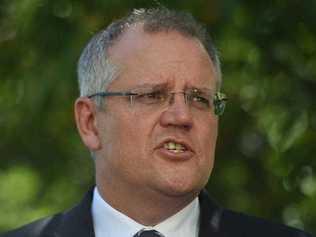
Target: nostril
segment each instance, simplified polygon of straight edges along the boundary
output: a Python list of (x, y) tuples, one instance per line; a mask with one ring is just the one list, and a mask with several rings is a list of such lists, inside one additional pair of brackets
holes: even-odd
[(181, 125), (181, 127), (185, 130), (190, 130), (192, 128), (192, 124), (184, 124), (186, 125)]

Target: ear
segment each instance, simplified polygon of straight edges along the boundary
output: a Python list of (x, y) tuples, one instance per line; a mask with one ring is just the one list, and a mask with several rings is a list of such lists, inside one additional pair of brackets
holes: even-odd
[(74, 107), (75, 117), (77, 128), (83, 142), (90, 150), (94, 151), (100, 149), (101, 145), (96, 124), (96, 108), (95, 103), (88, 98), (86, 97), (79, 97), (76, 101)]

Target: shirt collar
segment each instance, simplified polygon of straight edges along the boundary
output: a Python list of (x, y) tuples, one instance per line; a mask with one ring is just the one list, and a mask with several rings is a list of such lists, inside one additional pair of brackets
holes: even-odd
[(141, 229), (154, 229), (160, 232), (167, 237), (181, 236), (184, 237), (197, 237), (198, 233), (199, 215), (200, 211), (198, 198), (196, 198), (184, 208), (172, 216), (155, 226), (145, 226), (135, 221), (112, 207), (101, 197), (96, 187), (94, 191), (92, 203), (92, 213), (95, 237), (107, 236), (108, 237), (120, 237), (122, 236), (131, 237)]

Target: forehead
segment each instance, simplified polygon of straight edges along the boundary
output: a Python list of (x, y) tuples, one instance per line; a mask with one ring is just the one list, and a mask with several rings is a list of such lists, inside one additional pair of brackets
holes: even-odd
[(161, 83), (181, 84), (189, 86), (198, 86), (202, 87), (215, 88), (215, 71), (214, 66), (207, 52), (201, 43), (197, 39), (186, 37), (179, 33), (174, 31), (165, 32), (149, 33), (144, 32), (142, 24), (137, 24), (130, 27), (114, 45), (109, 50), (109, 55), (112, 63), (118, 66), (120, 71), (118, 79), (113, 81), (112, 84), (116, 84), (129, 86), (133, 86), (142, 83), (154, 84)]

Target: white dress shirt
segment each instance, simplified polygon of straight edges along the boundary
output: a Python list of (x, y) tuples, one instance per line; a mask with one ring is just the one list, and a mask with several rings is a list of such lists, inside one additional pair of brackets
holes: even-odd
[(199, 215), (200, 211), (198, 198), (196, 198), (188, 205), (177, 213), (158, 224), (154, 226), (145, 226), (135, 221), (129, 217), (110, 206), (100, 195), (96, 187), (94, 190), (92, 205), (92, 214), (95, 236), (96, 237), (133, 237), (140, 229), (154, 229), (160, 232), (166, 237), (198, 237), (199, 225)]

